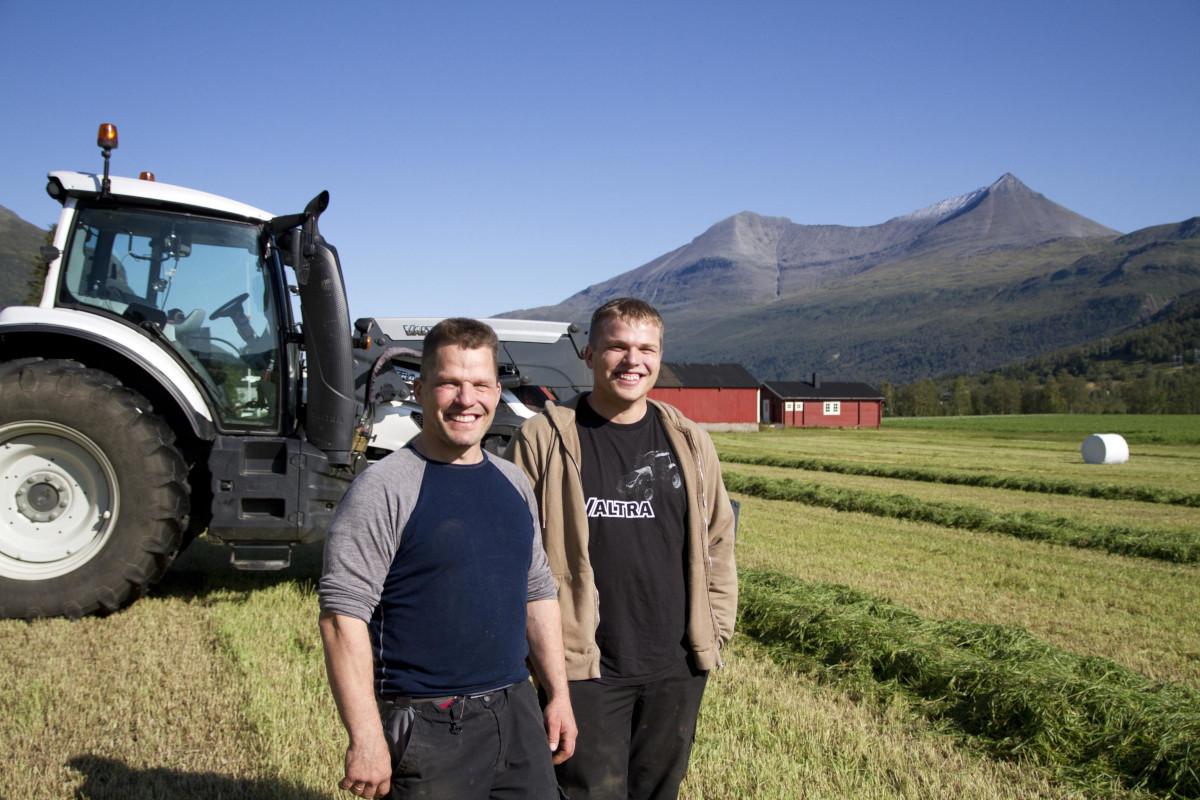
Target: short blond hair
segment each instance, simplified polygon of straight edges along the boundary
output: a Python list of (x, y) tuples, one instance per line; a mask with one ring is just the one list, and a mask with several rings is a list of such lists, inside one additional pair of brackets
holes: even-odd
[(612, 320), (620, 320), (631, 323), (655, 324), (660, 330), (660, 339), (665, 330), (663, 319), (657, 310), (647, 302), (636, 298), (624, 297), (609, 301), (602, 305), (592, 315), (589, 332), (589, 345), (594, 348), (597, 344), (598, 331), (602, 324)]

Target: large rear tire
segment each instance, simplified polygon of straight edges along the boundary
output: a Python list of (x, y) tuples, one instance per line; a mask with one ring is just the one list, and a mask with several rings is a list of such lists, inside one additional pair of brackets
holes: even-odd
[(151, 412), (150, 402), (108, 374), (71, 361), (36, 361), (0, 375), (0, 618), (73, 617), (117, 610), (143, 594), (147, 586), (161, 577), (180, 549), (189, 511), (187, 468), (168, 426)]

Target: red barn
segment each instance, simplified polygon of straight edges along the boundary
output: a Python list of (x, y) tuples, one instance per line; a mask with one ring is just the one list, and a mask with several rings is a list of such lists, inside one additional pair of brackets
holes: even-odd
[(815, 372), (811, 382), (774, 382), (762, 384), (762, 418), (764, 422), (790, 427), (879, 427), (882, 415), (883, 396), (868, 384), (856, 382), (823, 382)]
[(655, 388), (648, 393), (650, 398), (668, 403), (678, 408), (690, 419), (710, 427), (723, 424), (758, 427), (759, 383), (740, 363), (693, 363), (663, 362)]

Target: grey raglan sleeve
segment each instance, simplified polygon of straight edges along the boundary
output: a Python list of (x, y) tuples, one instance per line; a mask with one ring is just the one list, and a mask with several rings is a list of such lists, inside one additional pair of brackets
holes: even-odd
[(540, 517), (536, 497), (528, 479), (520, 469), (510, 462), (497, 457), (491, 457), (492, 461), (519, 492), (528, 505), (532, 519), (533, 537), (532, 558), (528, 577), (527, 602), (557, 598), (557, 592), (544, 547), (542, 543)]
[(529, 574), (527, 603), (545, 599), (557, 599), (556, 585), (549, 567), (547, 558), (540, 534), (540, 526), (536, 502), (530, 506), (534, 521), (533, 540), (533, 557)]
[(384, 581), (390, 569), (402, 532), (419, 494), (424, 462), (402, 449), (373, 465), (355, 479), (339, 505), (326, 536), (323, 571), (318, 590), (320, 610), (369, 622), (379, 601)]

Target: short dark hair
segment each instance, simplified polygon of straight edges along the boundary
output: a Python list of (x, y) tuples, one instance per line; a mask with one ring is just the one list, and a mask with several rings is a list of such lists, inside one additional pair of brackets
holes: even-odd
[(599, 329), (602, 324), (612, 319), (618, 319), (630, 323), (644, 323), (655, 324), (660, 328), (660, 332), (665, 332), (665, 326), (662, 318), (658, 311), (650, 304), (642, 300), (629, 297), (612, 299), (602, 305), (593, 313), (590, 324), (588, 344), (594, 348)]
[(434, 368), (438, 350), (443, 346), (455, 345), (465, 349), (476, 349), (487, 348), (491, 353), (498, 377), (498, 362), (499, 340), (494, 330), (487, 324), (471, 318), (447, 318), (434, 325), (424, 337), (422, 348), (421, 377), (426, 380)]

